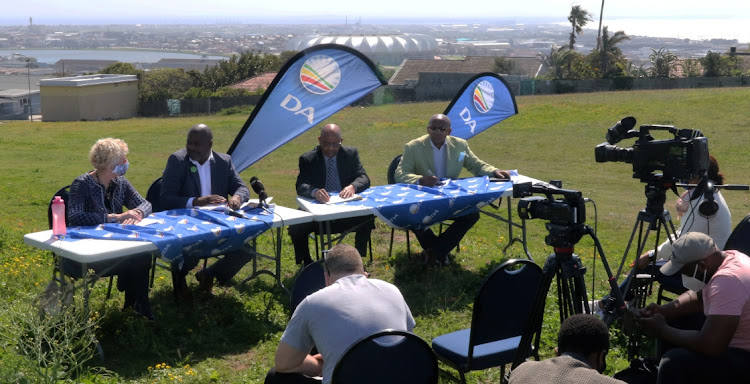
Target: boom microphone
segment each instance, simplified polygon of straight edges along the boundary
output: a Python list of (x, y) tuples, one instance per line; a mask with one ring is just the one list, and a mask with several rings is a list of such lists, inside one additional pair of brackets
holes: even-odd
[(265, 202), (268, 196), (262, 183), (256, 176), (252, 176), (250, 180), (250, 184), (254, 192), (258, 195), (259, 201), (259, 205), (262, 207), (268, 208), (268, 204)]

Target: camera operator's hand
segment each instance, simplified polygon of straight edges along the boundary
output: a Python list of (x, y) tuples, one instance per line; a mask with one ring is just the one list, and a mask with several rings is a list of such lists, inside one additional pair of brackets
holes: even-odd
[[(642, 317), (638, 320), (638, 324), (644, 332), (646, 334), (653, 337), (659, 337), (663, 330), (667, 325), (666, 318), (660, 313), (656, 313), (649, 317)], [(640, 312), (643, 313), (643, 311)]]
[(440, 183), (440, 179), (437, 177), (433, 175), (427, 176), (429, 175), (423, 175), (419, 180), (419, 185), (430, 187), (437, 185)]
[(644, 308), (640, 309), (640, 316), (643, 318), (651, 317), (657, 314), (663, 315), (663, 308), (659, 305), (655, 303), (650, 304)]
[(645, 269), (648, 265), (650, 261), (650, 257), (652, 250), (641, 255), (638, 259), (636, 264), (636, 268), (637, 270), (641, 270)]

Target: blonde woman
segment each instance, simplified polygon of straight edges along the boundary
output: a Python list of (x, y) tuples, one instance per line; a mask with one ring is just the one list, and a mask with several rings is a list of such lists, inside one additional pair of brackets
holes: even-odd
[[(151, 204), (142, 197), (124, 176), (129, 166), (127, 156), (129, 151), (126, 143), (119, 139), (105, 138), (97, 141), (90, 150), (89, 159), (94, 169), (76, 178), (71, 185), (68, 206), (68, 226), (90, 226), (106, 223), (136, 224), (152, 212)], [(119, 290), (125, 292), (125, 302), (124, 309), (133, 308), (141, 315), (153, 321), (148, 296), (148, 282), (150, 266), (150, 255), (136, 255), (125, 263), (104, 262), (94, 263), (91, 267), (103, 276), (119, 274), (117, 286)], [(72, 274), (80, 273), (80, 267), (65, 269)], [(124, 213), (123, 206), (129, 208)]]

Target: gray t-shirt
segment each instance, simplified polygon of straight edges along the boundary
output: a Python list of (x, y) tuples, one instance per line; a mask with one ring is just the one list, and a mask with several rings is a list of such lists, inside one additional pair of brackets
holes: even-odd
[(283, 342), (299, 350), (310, 351), (314, 345), (323, 358), (323, 383), (329, 383), (336, 364), (347, 348), (359, 339), (385, 329), (412, 330), (415, 323), (409, 308), (398, 288), (391, 284), (377, 279), (369, 279), (362, 275), (351, 275), (339, 279), (330, 286), (311, 294), (298, 305), (281, 338)]

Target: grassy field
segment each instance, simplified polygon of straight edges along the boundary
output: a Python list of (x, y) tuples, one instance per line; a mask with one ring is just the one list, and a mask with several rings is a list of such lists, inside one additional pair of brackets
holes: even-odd
[[(718, 159), (728, 183), (750, 184), (750, 157), (747, 146), (750, 141), (750, 88), (650, 91), (523, 97), (517, 98), (519, 114), (470, 140), (473, 151), (482, 159), (501, 168), (512, 169), (541, 180), (562, 179), (564, 188), (577, 189), (597, 204), (588, 206), (588, 225), (595, 226), (611, 267), (617, 269), (639, 210), (645, 206), (644, 184), (633, 178), (631, 164), (594, 162), (594, 147), (603, 141), (606, 130), (624, 116), (635, 116), (640, 124), (666, 124), (701, 130), (709, 139), (709, 151)], [(51, 194), (91, 168), (86, 156), (96, 139), (109, 136), (125, 139), (130, 148), (128, 178), (144, 196), (151, 182), (160, 175), (169, 154), (184, 146), (186, 129), (198, 122), (207, 123), (214, 131), (214, 150), (226, 151), (247, 116), (203, 116), (182, 118), (60, 123), (8, 122), (0, 125), (0, 335), (5, 342), (0, 350), (0, 382), (38, 382), (39, 364), (18, 353), (10, 341), (19, 331), (17, 319), (30, 311), (32, 302), (50, 279), (51, 255), (24, 245), (21, 237), (26, 233), (47, 229), (46, 210)], [(288, 317), (288, 297), (266, 276), (239, 287), (216, 289), (216, 298), (197, 298), (191, 306), (174, 303), (168, 272), (159, 269), (151, 295), (157, 323), (147, 323), (119, 310), (124, 297), (119, 293), (105, 301), (106, 283), (95, 284), (90, 302), (99, 322), (97, 335), (105, 354), (105, 361), (93, 360), (92, 366), (102, 373), (86, 373), (77, 380), (87, 382), (111, 382), (258, 383), (273, 364), (273, 354)], [(407, 257), (402, 231), (391, 258), (387, 258), (390, 229), (380, 222), (374, 234), (375, 261), (365, 266), (373, 277), (392, 282), (401, 289), (417, 321), (415, 332), (428, 341), (438, 335), (469, 326), (473, 297), (482, 278), (494, 267), (508, 258), (524, 257), (520, 246), (514, 245), (505, 256), (501, 249), (509, 242), (507, 231), (485, 216), (461, 243), (461, 250), (448, 268), (427, 269)], [(428, 116), (443, 110), (448, 103), (436, 102), (345, 109), (328, 120), (342, 126), (345, 144), (358, 146), (363, 163), (374, 185), (385, 184), (387, 166), (409, 140), (424, 134)], [(298, 155), (316, 145), (316, 128), (284, 145), (242, 173), (242, 178), (259, 177), (276, 204), (294, 207)], [(594, 275), (595, 298), (604, 294), (605, 274), (594, 254), (591, 240), (585, 237), (575, 249), (589, 268), (585, 279), (590, 290)], [(530, 220), (529, 225), (529, 248), (536, 261), (541, 264), (552, 249), (543, 243), (547, 233), (542, 220)], [(550, 299), (545, 317), (542, 354), (551, 357), (559, 322), (556, 304)], [(746, 192), (728, 191), (723, 194), (732, 211), (734, 225), (750, 211), (750, 197)], [(614, 345), (609, 357), (609, 374), (626, 366), (623, 337), (613, 328)], [(285, 234), (282, 271), (284, 284), (291, 287), (296, 269), (290, 241)], [(471, 373), (468, 380), (474, 383), (499, 382), (499, 369)], [(262, 235), (260, 246), (270, 250), (271, 235)], [(672, 209), (675, 196), (668, 192), (666, 209)], [(617, 144), (623, 148), (632, 146), (632, 139)], [(656, 139), (672, 138), (665, 134), (655, 132)], [(420, 251), (413, 238), (412, 252)], [(189, 285), (198, 285), (190, 276)]]

